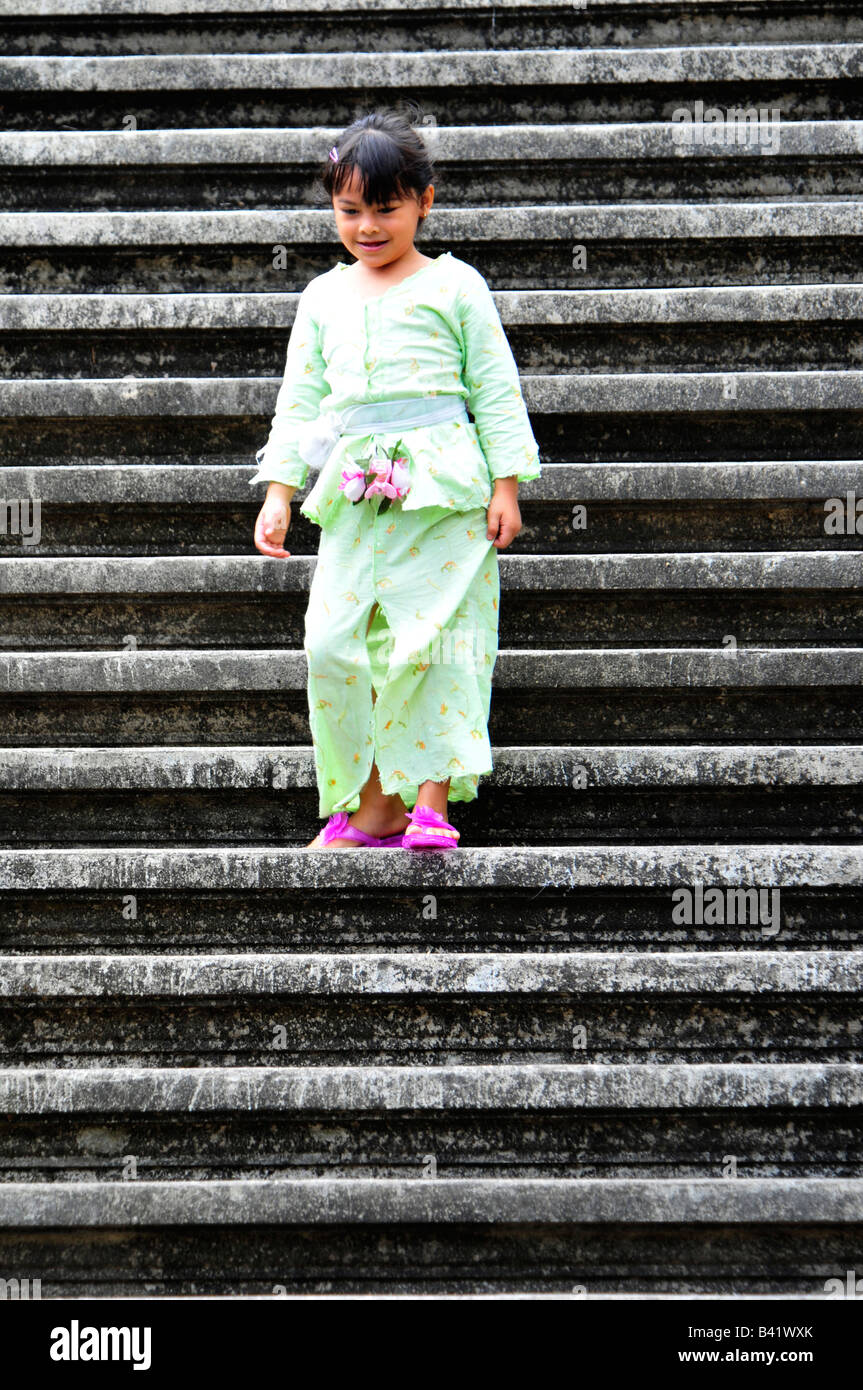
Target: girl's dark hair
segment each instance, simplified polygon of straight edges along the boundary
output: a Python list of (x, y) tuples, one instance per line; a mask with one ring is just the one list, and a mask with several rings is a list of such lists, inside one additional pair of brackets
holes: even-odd
[(433, 166), (424, 142), (411, 123), (408, 115), (393, 109), (383, 109), (360, 117), (344, 130), (333, 148), (338, 157), (334, 160), (328, 156), (320, 173), (324, 187), (331, 200), (350, 182), (354, 170), (358, 173), (364, 201), (373, 205), (383, 205), (393, 200), (420, 196), (433, 181)]

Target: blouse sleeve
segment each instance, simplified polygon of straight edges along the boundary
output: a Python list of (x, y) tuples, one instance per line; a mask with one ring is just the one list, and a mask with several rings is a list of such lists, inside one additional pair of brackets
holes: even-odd
[(515, 475), (521, 483), (541, 476), (538, 451), (520, 386), (518, 370), (492, 295), (485, 279), (477, 271), (461, 289), (456, 306), (463, 344), (463, 381), (468, 390), (467, 404), (474, 419), (480, 444), (487, 461), (491, 480)]
[(321, 352), (318, 326), (312, 314), (308, 286), (300, 296), (289, 340), (284, 377), (277, 396), (275, 413), (267, 443), (257, 454), (258, 471), (249, 482), (274, 481), (301, 488), (306, 481), (308, 466), (298, 454), (299, 426), (317, 417), (323, 398), (331, 393), (324, 377), (325, 365)]

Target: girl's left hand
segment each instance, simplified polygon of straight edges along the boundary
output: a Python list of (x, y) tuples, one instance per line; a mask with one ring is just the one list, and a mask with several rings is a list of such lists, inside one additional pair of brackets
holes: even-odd
[(515, 478), (497, 479), (487, 513), (487, 538), (499, 550), (507, 548), (523, 528), (517, 498), (517, 490), (518, 484)]

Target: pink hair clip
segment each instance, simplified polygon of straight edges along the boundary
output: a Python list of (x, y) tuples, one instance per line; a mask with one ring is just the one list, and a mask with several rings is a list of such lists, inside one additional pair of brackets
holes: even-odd
[(328, 155), (329, 159), (333, 162), (338, 162), (338, 149), (334, 146), (329, 149)]

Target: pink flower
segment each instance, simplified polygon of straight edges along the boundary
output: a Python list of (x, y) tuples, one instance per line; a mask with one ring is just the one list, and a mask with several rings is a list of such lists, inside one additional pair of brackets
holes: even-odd
[(410, 478), (407, 457), (397, 457), (392, 463), (390, 477), (391, 484), (395, 488), (397, 497), (402, 498), (407, 495), (410, 484)]
[(352, 464), (342, 472), (342, 480), (339, 484), (339, 488), (351, 502), (355, 502), (368, 495), (365, 491), (365, 482), (366, 476), (363, 470), (357, 464)]
[(367, 499), (377, 495), (384, 496), (394, 500), (400, 495), (391, 481), (392, 465), (388, 462), (382, 465), (378, 465), (374, 474), (372, 483), (366, 489), (364, 495)]

